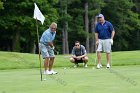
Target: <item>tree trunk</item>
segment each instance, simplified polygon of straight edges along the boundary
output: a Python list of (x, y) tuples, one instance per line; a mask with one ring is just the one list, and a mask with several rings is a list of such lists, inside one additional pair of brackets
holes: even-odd
[(96, 47), (95, 41), (96, 43), (95, 38), (95, 27), (97, 23), (97, 17), (93, 18), (95, 19), (92, 19), (91, 26), (92, 30), (92, 34), (91, 43), (90, 52), (92, 52), (92, 53), (96, 51), (96, 50), (95, 47), (96, 49), (95, 45)]
[(69, 54), (69, 50), (68, 37), (68, 30), (67, 32), (68, 28), (68, 22), (65, 22), (65, 46), (66, 44), (65, 49), (65, 54)]
[[(63, 38), (63, 54), (69, 54), (69, 50), (68, 37), (68, 24), (67, 20), (62, 20), (64, 21), (62, 30)], [(63, 14), (62, 15), (63, 17), (67, 16), (67, 4), (68, 3), (63, 2), (63, 5), (65, 3), (65, 5), (64, 10), (62, 7), (62, 11), (65, 11), (61, 13)], [(62, 0), (61, 3), (62, 5)]]
[(16, 52), (20, 52), (20, 30), (18, 28), (16, 32), (15, 33), (15, 34), (13, 38), (12, 51)]
[(85, 31), (87, 32), (86, 43), (86, 48), (88, 54), (89, 52), (89, 25), (88, 12), (88, 2), (86, 2), (84, 8), (85, 6)]
[[(140, 5), (139, 7), (140, 3), (140, 0), (138, 3), (138, 0), (134, 0), (134, 1), (137, 5), (136, 6), (136, 12), (139, 13), (140, 13)], [(136, 34), (136, 41), (139, 42), (140, 42), (140, 31), (138, 30)], [(137, 44), (136, 42), (136, 49), (140, 49), (140, 44)]]
[(35, 54), (36, 50), (36, 46), (35, 43), (33, 39), (31, 39), (29, 45), (28, 49), (29, 47), (29, 52)]
[(62, 29), (62, 36), (63, 34), (62, 39), (63, 39), (62, 42), (63, 40), (62, 44), (63, 50), (62, 48), (62, 53), (65, 54), (65, 31), (63, 27)]

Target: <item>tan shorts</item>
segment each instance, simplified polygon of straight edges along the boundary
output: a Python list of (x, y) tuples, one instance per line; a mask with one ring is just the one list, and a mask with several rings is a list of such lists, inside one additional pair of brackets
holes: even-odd
[(107, 53), (110, 53), (111, 51), (111, 42), (110, 41), (112, 40), (108, 39), (103, 39), (105, 40), (99, 39), (99, 44), (97, 50), (98, 52), (103, 51)]

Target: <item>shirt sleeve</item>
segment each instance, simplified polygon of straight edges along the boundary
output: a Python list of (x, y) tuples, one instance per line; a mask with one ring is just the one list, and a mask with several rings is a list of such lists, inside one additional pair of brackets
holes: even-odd
[(95, 29), (95, 33), (98, 33), (98, 25), (96, 23)]
[(73, 47), (72, 51), (72, 55), (75, 55), (75, 48)]
[(85, 47), (83, 45), (81, 46), (82, 50), (83, 53), (81, 54), (86, 54), (87, 53)]
[(109, 25), (109, 29), (111, 32), (114, 31), (114, 28), (112, 24), (110, 22)]

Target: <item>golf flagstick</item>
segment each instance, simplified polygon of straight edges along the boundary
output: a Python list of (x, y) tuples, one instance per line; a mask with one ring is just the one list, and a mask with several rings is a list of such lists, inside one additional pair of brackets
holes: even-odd
[(42, 82), (42, 66), (41, 63), (42, 65), (40, 53), (39, 42), (39, 36), (38, 27), (38, 23), (36, 18), (36, 25), (37, 31), (37, 35), (38, 47), (39, 58), (40, 64), (40, 77)]
[(42, 72), (41, 59), (40, 53), (39, 42), (39, 38), (38, 25), (38, 21), (37, 20), (38, 20), (41, 21), (42, 25), (43, 25), (45, 18), (41, 12), (35, 2), (34, 4), (35, 8), (34, 9), (34, 14), (33, 18), (36, 19), (36, 26), (37, 30), (37, 34), (38, 48), (39, 57), (40, 65), (40, 70), (41, 82), (42, 80)]
[(97, 61), (97, 51), (98, 45), (96, 45), (95, 48), (96, 54), (94, 62), (94, 66), (96, 69)]

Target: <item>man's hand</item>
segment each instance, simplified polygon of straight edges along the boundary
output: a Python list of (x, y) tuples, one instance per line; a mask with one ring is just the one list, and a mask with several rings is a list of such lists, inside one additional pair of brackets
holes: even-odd
[(78, 60), (82, 60), (80, 59), (83, 57), (79, 56), (75, 58)]
[(71, 56), (74, 58), (76, 58), (76, 56), (74, 55)]
[(52, 49), (54, 50), (55, 48), (53, 45)]
[(50, 49), (54, 50), (55, 48), (53, 45), (52, 47), (50, 46), (49, 45)]
[(99, 44), (99, 40), (97, 40), (96, 43), (97, 46)]
[(110, 39), (110, 42), (112, 46), (113, 44), (113, 39)]

